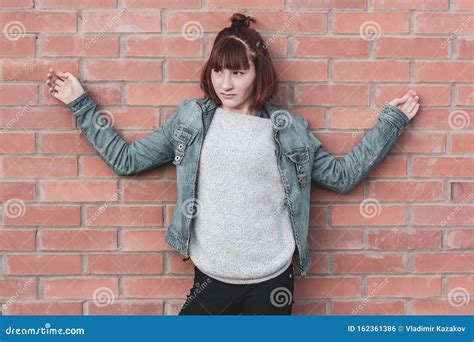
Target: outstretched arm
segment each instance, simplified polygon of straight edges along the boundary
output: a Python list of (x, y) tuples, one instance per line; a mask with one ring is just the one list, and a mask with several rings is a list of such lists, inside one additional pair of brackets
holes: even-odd
[[(332, 155), (325, 151), (320, 140), (315, 137), (309, 129), (307, 130), (314, 152), (314, 157), (311, 174), (312, 180), (326, 188), (342, 194), (347, 193), (355, 187), (359, 182), (365, 178), (384, 157), (393, 146), (403, 130), (409, 123), (411, 118), (415, 115), (419, 105), (417, 104), (418, 98), (415, 93), (408, 92), (402, 99), (395, 99), (385, 106), (383, 111), (380, 115), (377, 123), (364, 137), (361, 142), (354, 147), (352, 151), (346, 154), (342, 159), (338, 160)], [(401, 103), (404, 103), (401, 110), (396, 106)]]
[[(78, 89), (79, 81), (72, 74), (58, 72), (54, 81), (55, 86), (49, 89), (51, 94), (65, 103), (72, 112), (80, 129), (107, 165), (118, 175), (129, 175), (138, 173), (152, 168), (173, 160), (174, 152), (171, 137), (172, 128), (177, 116), (177, 111), (160, 127), (144, 138), (129, 144), (123, 138), (110, 124), (111, 118), (107, 118), (110, 112), (99, 109), (97, 105), (83, 89)], [(67, 101), (73, 97), (73, 101)], [(51, 83), (51, 78), (48, 74)]]

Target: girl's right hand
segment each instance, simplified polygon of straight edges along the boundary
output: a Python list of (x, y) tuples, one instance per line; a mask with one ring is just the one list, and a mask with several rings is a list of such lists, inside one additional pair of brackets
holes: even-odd
[(64, 73), (60, 71), (56, 71), (53, 69), (49, 69), (46, 82), (49, 87), (48, 90), (51, 95), (66, 104), (74, 100), (80, 96), (85, 92), (82, 86), (79, 81), (75, 76), (68, 72)]

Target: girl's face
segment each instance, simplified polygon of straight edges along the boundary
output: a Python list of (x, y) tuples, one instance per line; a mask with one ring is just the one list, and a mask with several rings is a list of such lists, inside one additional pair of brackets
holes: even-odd
[[(253, 84), (256, 76), (255, 67), (254, 63), (249, 59), (250, 69), (233, 70), (227, 69), (220, 70), (214, 69), (211, 72), (211, 76), (212, 84), (217, 95), (221, 101), (223, 109), (240, 113), (253, 115), (256, 113), (250, 113), (250, 109), (249, 107)], [(227, 94), (232, 96), (224, 96)]]

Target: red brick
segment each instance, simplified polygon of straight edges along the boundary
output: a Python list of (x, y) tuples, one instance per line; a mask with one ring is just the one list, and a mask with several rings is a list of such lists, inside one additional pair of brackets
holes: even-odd
[(117, 181), (89, 181), (91, 182), (64, 181), (58, 182), (52, 181), (42, 182), (39, 185), (41, 193), (42, 202), (93, 202), (100, 201), (115, 202), (117, 198)]
[(95, 274), (158, 274), (163, 272), (163, 258), (162, 254), (129, 253), (122, 253), (118, 254), (112, 253), (110, 254), (92, 254), (88, 255), (88, 268), (90, 273)]
[(203, 43), (201, 39), (193, 40), (186, 40), (181, 37), (165, 36), (161, 37), (147, 36), (139, 36), (135, 37), (124, 37), (125, 44), (125, 52), (127, 56), (135, 57), (137, 56), (160, 57), (203, 57)]
[(383, 250), (406, 250), (429, 249), (442, 249), (442, 231), (420, 230), (409, 230), (405, 229), (391, 229), (389, 230), (381, 229), (369, 232), (368, 239), (368, 247)]
[(369, 88), (365, 85), (335, 85), (303, 84), (295, 84), (295, 104), (300, 105), (369, 105)]
[[(11, 278), (9, 279), (4, 279), (0, 280), (0, 297), (5, 300), (5, 306), (9, 306), (17, 300), (24, 298), (35, 298), (37, 295), (37, 280), (33, 278)], [(2, 312), (4, 309), (2, 307)]]
[[(285, 60), (283, 61), (275, 61), (274, 64), (276, 70), (280, 81), (328, 81), (328, 65), (327, 61), (313, 61), (291, 60)], [(308, 72), (309, 69), (312, 72)]]
[(456, 32), (461, 31), (463, 35), (469, 34), (474, 32), (474, 22), (469, 14), (453, 13), (415, 13), (415, 26), (414, 28), (416, 33), (427, 34), (434, 33), (445, 34), (451, 32)]
[(34, 251), (36, 246), (35, 240), (36, 232), (32, 230), (27, 231), (13, 230), (6, 230), (2, 229), (0, 232), (0, 250), (5, 251)]
[(393, 37), (381, 37), (375, 41), (375, 56), (378, 57), (405, 58), (448, 58), (449, 54), (451, 41), (443, 38), (433, 38), (417, 37), (413, 38), (405, 37), (401, 38)]
[(7, 307), (6, 312), (7, 315), (17, 315), (21, 316), (30, 315), (42, 315), (40, 316), (49, 315), (82, 315), (82, 302), (70, 302), (72, 301), (63, 302), (53, 301), (55, 302), (43, 301), (16, 301)]
[(472, 170), (474, 166), (474, 158), (462, 157), (413, 157), (412, 168), (413, 172), (412, 173), (414, 177), (470, 177), (472, 174)]
[(82, 262), (81, 259), (81, 255), (61, 254), (47, 254), (43, 255), (9, 255), (5, 256), (6, 271), (5, 274), (14, 275), (54, 275), (79, 274), (82, 272), (81, 267)]
[[(26, 85), (8, 84), (0, 85), (0, 105), (19, 105), (23, 106), (30, 105), (36, 105), (38, 102), (38, 85)], [(8, 121), (6, 120), (0, 114), (0, 121), (3, 128), (6, 125)], [(15, 109), (15, 113), (21, 113), (17, 116), (21, 117), (22, 110)], [(1, 109), (0, 113), (3, 113), (4, 109)], [(15, 122), (22, 121), (17, 119)]]
[(71, 32), (77, 32), (77, 20), (75, 12), (67, 11), (61, 12), (57, 11), (53, 12), (34, 10), (36, 11), (0, 12), (0, 26), (5, 28), (8, 23), (13, 21), (17, 21), (21, 22), (23, 26), (20, 31), (26, 33), (37, 32), (41, 33), (46, 32), (58, 32), (62, 33)]
[(308, 239), (311, 249), (329, 249), (333, 250), (342, 249), (361, 249), (363, 246), (363, 230), (340, 230), (333, 229), (329, 230), (314, 230), (310, 231)]
[(385, 82), (389, 81), (394, 82), (405, 82), (409, 81), (409, 62), (379, 61), (334, 61), (334, 72), (333, 77), (334, 81), (372, 82)]
[(66, 1), (62, 0), (42, 0), (39, 4), (40, 8), (59, 8), (63, 9), (67, 8), (71, 9), (75, 9), (82, 8), (80, 9), (91, 8), (115, 8), (117, 4), (117, 0), (86, 0), (88, 1), (80, 0), (70, 0)]
[(119, 81), (123, 80), (128, 81), (160, 81), (162, 78), (162, 61), (154, 61), (128, 60), (91, 60), (85, 61), (84, 70), (84, 79), (92, 81), (104, 80)]
[(135, 181), (124, 181), (123, 186), (123, 198), (124, 202), (160, 201), (177, 201), (177, 189), (175, 181), (162, 180), (154, 181)]
[(111, 205), (100, 207), (89, 206), (85, 207), (86, 219), (85, 225), (88, 226), (161, 226), (163, 221), (162, 206), (148, 206), (144, 205), (132, 206), (124, 206)]
[(332, 307), (331, 314), (334, 315), (406, 315), (406, 309), (404, 300), (392, 301), (382, 301), (370, 298), (363, 301), (332, 301)]
[(59, 229), (55, 230), (41, 230), (38, 232), (41, 250), (75, 251), (94, 250), (113, 250), (117, 248), (117, 232), (114, 230), (94, 230), (90, 229), (72, 230)]
[(364, 254), (350, 254), (336, 254), (333, 256), (334, 268), (334, 273), (390, 273), (405, 272), (407, 269), (407, 262), (406, 257), (402, 254), (382, 254), (378, 253)]
[(440, 277), (389, 277), (385, 278), (368, 278), (368, 294), (372, 297), (432, 297), (441, 296), (442, 282)]
[(449, 10), (449, 0), (374, 0), (373, 7), (374, 9), (383, 10), (390, 10), (403, 9), (407, 10), (411, 9), (416, 10), (423, 10), (442, 9)]
[(132, 33), (147, 32), (161, 32), (161, 21), (159, 13), (147, 11), (131, 11), (123, 8), (112, 11), (96, 11), (88, 10), (82, 11), (83, 31), (86, 32), (97, 32), (106, 31), (107, 33), (114, 32)]
[(77, 175), (77, 161), (75, 158), (67, 157), (23, 157), (2, 157), (1, 172), (2, 177), (26, 177), (35, 178), (37, 177), (42, 178), (55, 177), (59, 178), (66, 177), (72, 177)]
[(327, 298), (361, 296), (361, 279), (354, 277), (319, 277), (317, 278), (307, 278), (297, 279), (296, 281), (294, 292), (294, 299), (313, 298)]
[(407, 216), (406, 207), (404, 206), (381, 205), (376, 207), (373, 206), (374, 202), (368, 201), (356, 206), (352, 205), (334, 206), (332, 209), (332, 226), (381, 226), (404, 225), (406, 224)]
[(420, 253), (415, 255), (414, 260), (415, 269), (417, 273), (444, 273), (459, 272), (468, 273), (474, 271), (474, 264), (472, 261), (474, 257), (474, 253)]
[[(374, 12), (370, 13), (360, 12), (333, 12), (334, 27), (333, 30), (337, 33), (359, 33), (365, 22), (366, 23), (372, 21), (376, 22), (380, 27), (380, 31), (376, 32), (379, 34), (394, 33), (409, 33), (409, 13), (399, 12)], [(372, 27), (372, 25), (368, 25), (367, 27)]]
[(411, 182), (401, 181), (394, 182), (386, 181), (372, 181), (369, 185), (369, 197), (374, 198), (380, 201), (439, 201), (443, 199), (444, 194), (442, 181)]
[(198, 85), (178, 84), (132, 84), (128, 86), (128, 105), (176, 105), (186, 98), (193, 98), (202, 97), (202, 91), (200, 90)]
[(118, 57), (120, 51), (119, 42), (120, 44), (119, 37), (109, 37), (101, 36), (99, 40), (94, 41), (94, 35), (89, 36), (47, 36), (42, 39), (42, 56), (64, 56), (87, 57)]
[(107, 298), (114, 299), (118, 297), (118, 278), (81, 278), (57, 279), (53, 278), (44, 280), (44, 298), (49, 299), (55, 298), (90, 299), (100, 300), (101, 296), (100, 294)]
[(80, 206), (59, 206), (49, 205), (45, 206), (39, 205), (26, 205), (20, 215), (9, 215), (11, 216), (4, 215), (4, 225), (11, 226), (78, 226), (80, 223)]
[(21, 133), (5, 132), (0, 133), (0, 144), (2, 153), (35, 153), (35, 135), (32, 133)]
[(474, 249), (474, 230), (468, 229), (463, 230), (459, 229), (457, 230), (453, 230), (449, 231), (448, 236), (448, 247), (451, 249)]
[(293, 38), (293, 56), (298, 57), (341, 57), (345, 58), (354, 57), (369, 57), (369, 42), (364, 40), (351, 38), (331, 37), (298, 36)]
[(445, 62), (424, 61), (422, 62), (415, 62), (415, 77), (417, 82), (474, 82), (474, 62)]
[(125, 251), (169, 251), (173, 249), (165, 243), (165, 237), (166, 231), (162, 230), (155, 230), (157, 229), (149, 230), (126, 229), (121, 231), (121, 237), (120, 241), (122, 242), (121, 249)]
[[(14, 181), (10, 182), (0, 182), (0, 201), (4, 202), (10, 199), (15, 198), (19, 198), (24, 201), (31, 201), (35, 200), (35, 182), (19, 182)], [(5, 203), (4, 205), (4, 211), (5, 209)]]
[(458, 133), (460, 134), (453, 133), (451, 136), (452, 141), (451, 148), (451, 152), (454, 153), (469, 154), (474, 152), (474, 134), (464, 134)]
[[(35, 37), (30, 35), (25, 35), (24, 37), (18, 40), (11, 40), (5, 37), (0, 37), (0, 55), (6, 57), (34, 57), (36, 49), (36, 44), (35, 46), (36, 41)], [(29, 1), (31, 3), (33, 2)]]

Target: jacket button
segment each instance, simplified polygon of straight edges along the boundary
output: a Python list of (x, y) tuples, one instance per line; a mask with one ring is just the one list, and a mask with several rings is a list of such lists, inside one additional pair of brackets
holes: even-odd
[(175, 156), (174, 160), (175, 159), (177, 161), (181, 160), (181, 157), (179, 156)]
[(303, 170), (303, 166), (299, 165), (298, 168), (298, 170), (301, 170), (299, 171)]
[(179, 151), (180, 150), (183, 150), (184, 146), (181, 142), (178, 146)]

